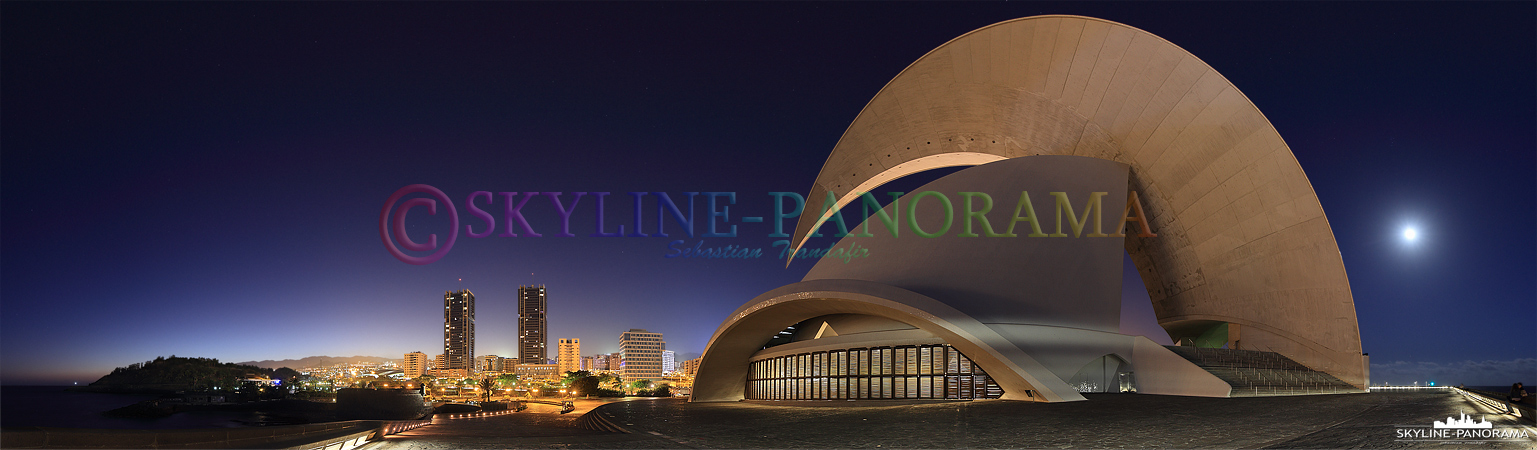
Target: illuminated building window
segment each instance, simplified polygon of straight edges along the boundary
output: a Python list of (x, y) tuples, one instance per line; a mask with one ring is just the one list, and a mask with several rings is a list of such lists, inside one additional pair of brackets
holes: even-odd
[(965, 399), (1000, 398), (1004, 393), (984, 371), (955, 349), (947, 345), (864, 348), (807, 353), (768, 358), (751, 363), (745, 396), (749, 399), (765, 400), (899, 399)]

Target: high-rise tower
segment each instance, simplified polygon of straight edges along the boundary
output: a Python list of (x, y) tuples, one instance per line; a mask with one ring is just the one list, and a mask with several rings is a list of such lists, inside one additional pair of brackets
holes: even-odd
[(557, 359), (558, 371), (562, 375), (567, 372), (582, 370), (580, 350), (580, 339), (572, 338), (570, 339), (560, 339), (558, 342), (558, 357)]
[(475, 301), (474, 294), (468, 290), (446, 292), (444, 298), (444, 351), (447, 367), (437, 367), (441, 369), (464, 369), (471, 372), (475, 367), (474, 360), (475, 343), (474, 339)]
[(426, 354), (421, 352), (413, 352), (404, 354), (402, 368), (406, 379), (414, 379), (423, 375), (426, 371), (429, 364), (428, 358)]
[(519, 315), (518, 324), (518, 362), (524, 364), (546, 364), (548, 360), (546, 345), (547, 341), (546, 308), (546, 294), (544, 285), (534, 286), (519, 286), (518, 311)]
[(628, 381), (645, 379), (654, 380), (659, 380), (663, 378), (662, 353), (665, 349), (665, 344), (661, 333), (655, 333), (642, 329), (632, 329), (622, 334), (620, 342), (621, 366), (620, 370), (622, 378)]

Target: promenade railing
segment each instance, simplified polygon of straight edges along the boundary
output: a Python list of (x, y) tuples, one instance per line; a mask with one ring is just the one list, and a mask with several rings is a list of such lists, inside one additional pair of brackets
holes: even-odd
[(1508, 393), (1495, 392), (1475, 389), (1453, 388), (1457, 392), (1474, 402), (1479, 403), (1497, 411), (1505, 411), (1509, 404), (1519, 419), (1526, 422), (1537, 423), (1537, 411), (1534, 411), (1532, 396), (1527, 396), (1527, 401), (1519, 403), (1512, 403), (1508, 401)]

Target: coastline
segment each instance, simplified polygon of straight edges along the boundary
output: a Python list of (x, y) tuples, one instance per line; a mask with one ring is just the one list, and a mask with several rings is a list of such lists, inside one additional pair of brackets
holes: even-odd
[(37, 427), (103, 429), (185, 429), (234, 428), (273, 425), (328, 422), (334, 420), (334, 405), (304, 400), (282, 400), (224, 404), (194, 405), (174, 405), (166, 415), (109, 415), (108, 412), (165, 399), (161, 393), (123, 392), (71, 389), (75, 386), (0, 386), (0, 409), (0, 427), (7, 428)]

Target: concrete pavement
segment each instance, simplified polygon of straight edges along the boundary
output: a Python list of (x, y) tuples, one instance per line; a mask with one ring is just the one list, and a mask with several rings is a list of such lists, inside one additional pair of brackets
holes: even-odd
[[(539, 448), (1150, 448), (1533, 448), (1537, 440), (1445, 442), (1402, 439), (1400, 429), (1429, 429), (1432, 422), (1465, 412), (1501, 427), (1518, 425), (1516, 421), (1447, 391), (1227, 399), (1117, 394), (1090, 394), (1090, 401), (1052, 404), (1000, 401), (946, 402), (801, 402), (693, 403), (670, 399), (620, 401), (597, 410), (630, 434), (583, 430), (574, 426), (579, 414), (600, 404), (597, 400), (578, 404), (579, 412), (560, 416), (555, 406), (533, 405), (525, 412), (482, 419), (450, 419), (368, 445), (365, 449)], [(1529, 436), (1537, 437), (1537, 430), (1520, 424)]]

